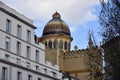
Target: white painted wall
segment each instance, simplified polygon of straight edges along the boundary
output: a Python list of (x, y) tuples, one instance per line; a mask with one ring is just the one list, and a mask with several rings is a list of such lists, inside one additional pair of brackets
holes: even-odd
[[(20, 65), (18, 64), (17, 63), (17, 59), (18, 57), (21, 61), (21, 62), (20, 66), (25, 67), (27, 66), (26, 62), (29, 62), (30, 64), (30, 69), (35, 70), (33, 71), (37, 71), (44, 74), (54, 77), (52, 73), (52, 71), (56, 73), (57, 76), (56, 77), (60, 79), (62, 75), (61, 74), (60, 72), (59, 74), (59, 68), (55, 66), (49, 65), (51, 64), (46, 64), (45, 61), (45, 47), (42, 43), (38, 44), (35, 43), (34, 38), (34, 29), (18, 20), (7, 14), (1, 11), (0, 12), (0, 19), (1, 17), (0, 22), (0, 59), (5, 60), (6, 62), (6, 58), (5, 56), (6, 54), (10, 56), (9, 57), (7, 61), (10, 62), (14, 63), (15, 64)], [(16, 80), (16, 71), (20, 70), (23, 74), (23, 78), (25, 78), (22, 80), (27, 80), (26, 77), (27, 74), (32, 74), (30, 75), (37, 76), (32, 80), (36, 80), (37, 77), (42, 77), (42, 80), (53, 80), (51, 79), (41, 75), (35, 74), (32, 72), (31, 71), (29, 72), (14, 66), (3, 63), (0, 62), (0, 75), (1, 75), (2, 67), (2, 66), (6, 66), (9, 70), (10, 66), (12, 67), (12, 71), (11, 74), (12, 74), (11, 78), (13, 78), (10, 80)], [(0, 1), (0, 7), (3, 8), (11, 13), (28, 22), (33, 25), (33, 21), (23, 15), (22, 15), (13, 9), (10, 8), (4, 4)], [(9, 37), (11, 41), (10, 46), (11, 44), (10, 51), (6, 51), (5, 48), (5, 41), (6, 37)], [(7, 19), (11, 20), (12, 23), (11, 28), (11, 33), (7, 33), (6, 30), (6, 21)], [(16, 44), (18, 40), (21, 44), (21, 56), (16, 55)], [(17, 36), (17, 25), (20, 25), (22, 28), (22, 36), (20, 40)], [(26, 58), (26, 48), (28, 45), (31, 49), (31, 56), (30, 60)], [(31, 43), (28, 43), (26, 40), (27, 30), (31, 31)], [(36, 62), (35, 59), (36, 50), (38, 50), (40, 55), (39, 56), (39, 63)], [(39, 70), (36, 70), (36, 65), (39, 66)], [(46, 74), (44, 69), (47, 69), (47, 74)], [(0, 77), (1, 80), (1, 76)]]
[[(22, 80), (28, 80), (28, 75), (32, 75), (32, 80), (38, 80), (36, 79), (41, 78), (41, 80), (55, 80), (53, 78), (47, 77), (43, 75), (40, 75), (36, 73), (34, 73), (30, 71), (24, 70), (10, 65), (5, 64), (0, 62), (0, 78), (2, 74), (2, 67), (6, 67), (7, 69), (7, 74), (8, 72), (7, 79), (10, 80), (17, 80), (17, 73), (18, 71), (21, 72), (22, 76)], [(0, 79), (1, 80), (1, 77)]]
[[(45, 53), (44, 49), (45, 51), (45, 47), (44, 45), (40, 43), (41, 44), (35, 44), (34, 37), (34, 29), (23, 23), (8, 15), (3, 12), (0, 11), (0, 17), (3, 19), (0, 19), (0, 29), (4, 31), (6, 31), (6, 21), (7, 19), (11, 20), (11, 24), (12, 22), (11, 27), (11, 33), (9, 34), (3, 33), (5, 32), (0, 32), (1, 34), (0, 39), (2, 39), (1, 43), (0, 47), (1, 45), (1, 48), (5, 48), (5, 40), (6, 36), (9, 37), (10, 37), (11, 41), (11, 52), (16, 53), (16, 44), (18, 40), (21, 44), (21, 53), (22, 51), (21, 56), (26, 57), (26, 48), (28, 45), (31, 49), (31, 60), (35, 60), (35, 51), (38, 50), (40, 54), (40, 58), (41, 56), (40, 61), (41, 63), (45, 63), (45, 59), (44, 57)], [(17, 39), (17, 25), (21, 25), (22, 29), (22, 34), (21, 39), (22, 39), (21, 41), (18, 37)], [(29, 45), (26, 41), (27, 37), (27, 30), (31, 31), (31, 42)], [(4, 8), (4, 6), (1, 7)], [(5, 8), (6, 10), (6, 7)], [(10, 12), (10, 9), (9, 10)]]

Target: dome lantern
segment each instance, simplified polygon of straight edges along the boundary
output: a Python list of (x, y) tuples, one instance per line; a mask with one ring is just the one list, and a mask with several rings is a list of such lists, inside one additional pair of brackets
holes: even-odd
[(60, 15), (57, 11), (52, 15), (53, 19), (60, 19), (62, 17)]

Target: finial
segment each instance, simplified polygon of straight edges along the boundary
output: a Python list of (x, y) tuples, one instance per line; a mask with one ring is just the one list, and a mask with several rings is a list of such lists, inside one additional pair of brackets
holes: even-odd
[(52, 15), (53, 19), (60, 19), (62, 17), (60, 15), (57, 11)]

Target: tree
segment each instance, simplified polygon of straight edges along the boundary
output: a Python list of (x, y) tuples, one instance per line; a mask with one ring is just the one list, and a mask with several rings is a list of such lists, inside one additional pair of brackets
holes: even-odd
[[(90, 70), (90, 75), (92, 75), (94, 79), (95, 80), (103, 80), (103, 68), (102, 61), (103, 63), (102, 59), (103, 61), (102, 56), (102, 52), (101, 48), (97, 46), (94, 38), (93, 33), (89, 32), (89, 40), (88, 38), (89, 42), (88, 40), (89, 47), (88, 48), (88, 52), (85, 54), (84, 55), (85, 58), (84, 59), (85, 64), (87, 69)], [(93, 80), (91, 77), (90, 80)]]
[(102, 27), (102, 31), (103, 41), (105, 42), (111, 39), (116, 36), (120, 36), (120, 0), (109, 0), (106, 2), (105, 2), (102, 0), (101, 4), (102, 6), (102, 7), (99, 18), (100, 20), (100, 24)]
[(106, 80), (120, 80), (120, 58), (119, 60), (120, 56), (120, 43), (119, 45), (120, 37), (120, 0), (109, 0), (105, 2), (106, 1), (102, 0), (101, 3), (101, 11), (99, 16), (101, 28), (101, 34), (103, 38), (103, 42), (104, 46), (103, 44), (104, 51), (105, 67), (106, 76)]
[(104, 44), (103, 47), (105, 52), (104, 56), (105, 54), (104, 58), (105, 56), (105, 61), (106, 65), (105, 63), (106, 78), (108, 80), (120, 80), (120, 43), (119, 45), (120, 40), (120, 36), (118, 36), (114, 38)]

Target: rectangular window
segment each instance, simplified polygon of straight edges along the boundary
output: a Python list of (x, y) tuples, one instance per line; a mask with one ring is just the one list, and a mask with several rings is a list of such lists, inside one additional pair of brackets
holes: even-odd
[(9, 60), (10, 56), (11, 55), (5, 54), (5, 59), (8, 60)]
[(6, 32), (9, 32), (10, 34), (11, 30), (11, 22), (8, 18), (6, 21)]
[(7, 80), (7, 68), (6, 67), (2, 67), (2, 77), (1, 75), (2, 79), (3, 80)]
[(53, 76), (56, 77), (57, 76), (56, 72), (54, 72), (52, 71)]
[(30, 68), (30, 63), (28, 62), (25, 63), (27, 64), (26, 67)]
[(8, 51), (10, 51), (10, 38), (8, 37), (6, 37), (5, 45), (5, 49)]
[(46, 75), (47, 73), (47, 69), (44, 68), (44, 71)]
[(28, 29), (27, 32), (27, 42), (31, 42), (31, 33)]
[(28, 75), (28, 80), (32, 80), (32, 75)]
[(26, 57), (29, 59), (30, 59), (31, 53), (30, 47), (28, 45), (27, 47), (27, 53)]
[(39, 70), (39, 66), (36, 66), (36, 70)]
[(16, 47), (17, 45), (16, 49), (17, 47), (16, 51), (16, 54), (19, 55), (21, 54), (21, 43), (19, 42), (18, 41)]
[(17, 25), (17, 35), (20, 39), (21, 38), (22, 30), (22, 29), (20, 25)]
[(41, 80), (41, 78), (38, 78), (38, 80)]
[(39, 52), (40, 51), (36, 50), (36, 62), (39, 62)]
[(21, 60), (18, 58), (16, 58), (16, 63), (20, 65), (21, 64)]
[(21, 72), (17, 72), (17, 80), (22, 80), (22, 73)]

